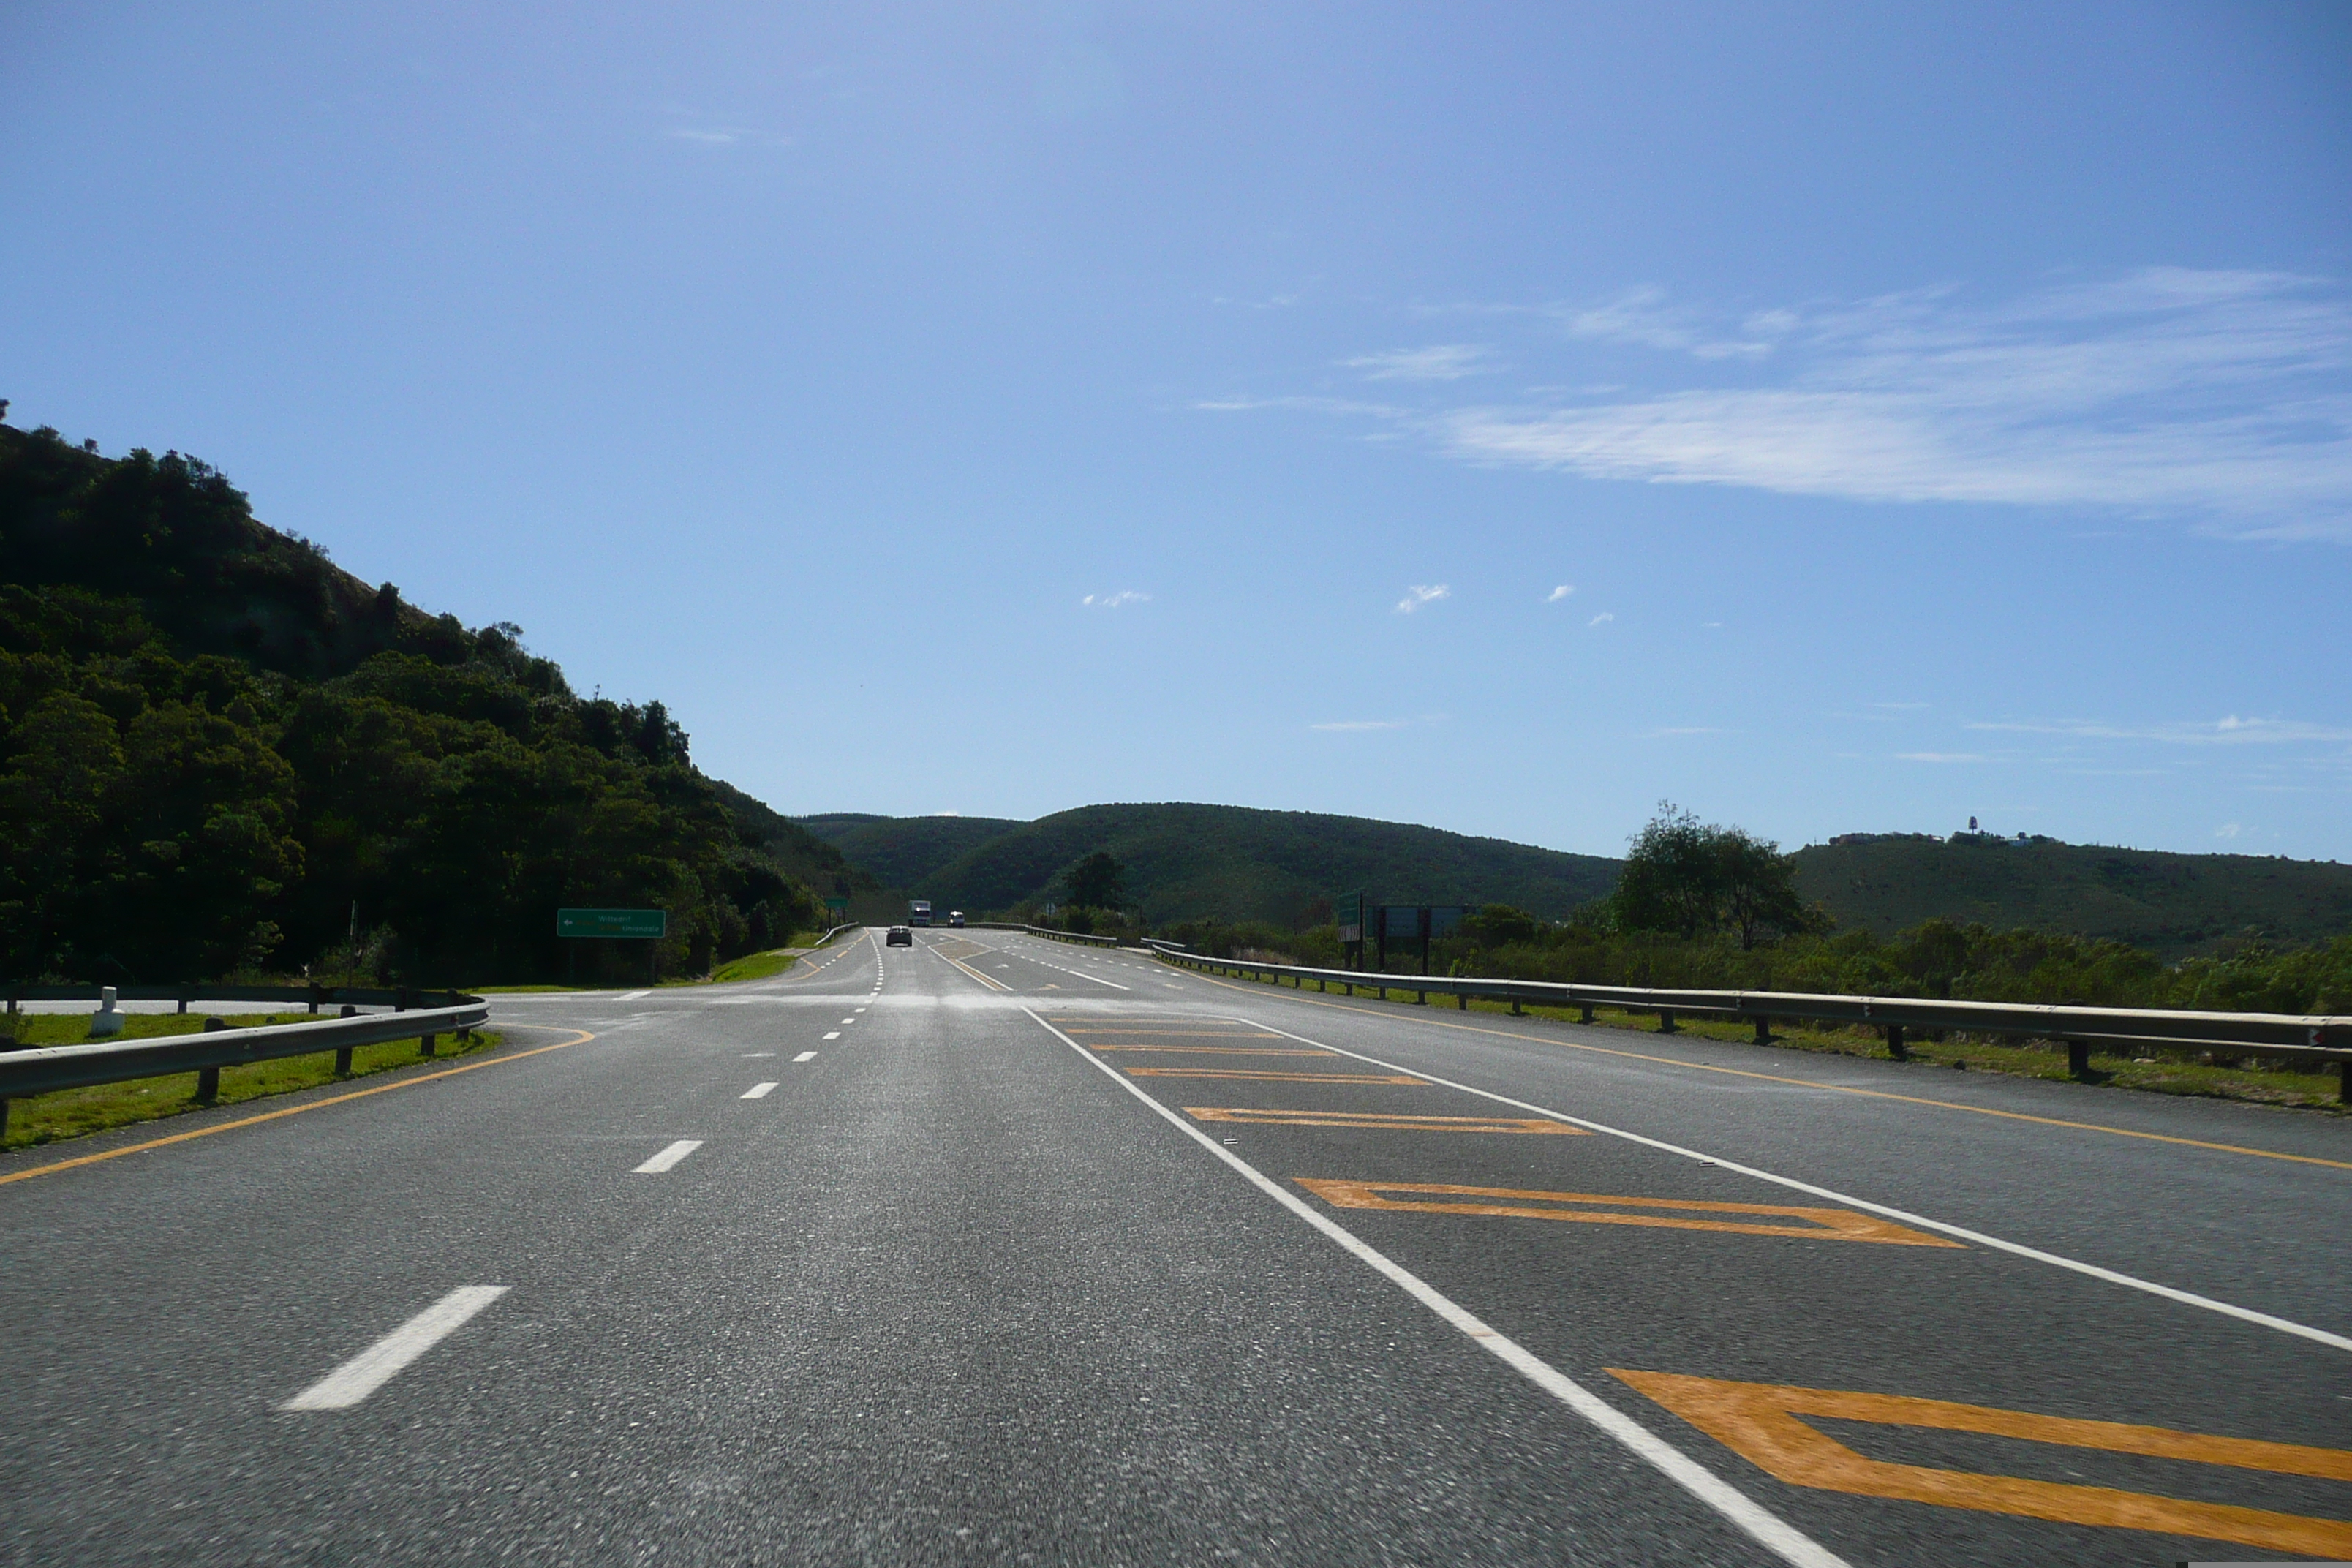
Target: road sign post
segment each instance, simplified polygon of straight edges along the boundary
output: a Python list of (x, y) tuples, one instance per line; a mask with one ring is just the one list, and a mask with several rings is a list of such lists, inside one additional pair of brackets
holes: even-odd
[[(571, 908), (557, 910), (559, 938), (581, 940), (593, 938), (647, 941), (648, 984), (657, 983), (658, 942), (667, 936), (667, 911), (659, 909), (594, 909)], [(568, 964), (568, 971), (576, 979), (576, 960)]]
[(1355, 948), (1355, 965), (1361, 968), (1364, 936), (1365, 896), (1360, 892), (1353, 892), (1334, 900), (1335, 919), (1344, 953), (1350, 947)]

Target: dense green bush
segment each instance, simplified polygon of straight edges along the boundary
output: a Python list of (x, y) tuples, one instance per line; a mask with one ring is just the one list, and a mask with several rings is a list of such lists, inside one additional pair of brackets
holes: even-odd
[[(1885, 940), (1866, 931), (1797, 936), (1744, 950), (1731, 933), (1695, 938), (1621, 931), (1601, 918), (1550, 925), (1504, 906), (1490, 906), (1467, 919), (1459, 931), (1435, 944), (1432, 968), (1444, 973), (1640, 986), (1715, 988), (2234, 1011), (2352, 1014), (2352, 935), (2315, 947), (2283, 951), (2249, 942), (2221, 956), (2196, 957), (2170, 966), (2145, 950), (2110, 940), (1932, 920)], [(1391, 969), (1414, 968), (1392, 954)]]

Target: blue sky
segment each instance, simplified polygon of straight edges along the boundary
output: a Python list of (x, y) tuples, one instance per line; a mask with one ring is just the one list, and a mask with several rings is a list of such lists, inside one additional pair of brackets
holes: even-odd
[(1598, 6), (165, 6), (21, 0), (0, 16), (1, 388), (14, 424), (204, 457), (352, 571), (477, 624), (512, 619), (585, 690), (669, 702), (706, 767), (785, 809), (1033, 816), (1101, 800), (1187, 799), (1358, 813), (1612, 854), (1664, 797), (1794, 845), (1842, 831), (1991, 828), (2154, 847), (2352, 858), (2352, 13), (2333, 5)]

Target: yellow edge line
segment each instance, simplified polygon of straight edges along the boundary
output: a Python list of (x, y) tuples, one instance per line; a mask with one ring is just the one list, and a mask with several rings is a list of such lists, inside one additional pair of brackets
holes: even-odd
[[(2045, 1117), (1699, 1063), (1559, 1039), (1427, 1018), (1414, 1021), (1432, 1026), (1717, 1073), (2053, 1126), (2153, 1141), (2242, 1155), (2352, 1170), (2352, 1162), (2294, 1154)], [(1369, 1016), (1374, 1009), (1302, 996), (1294, 998), (1312, 1005)], [(1239, 984), (1192, 971), (1207, 983), (1239, 991)]]
[[(108, 1151), (0, 1174), (1, 1185), (145, 1152), (318, 1109), (510, 1062), (583, 1043), (598, 1037), (592, 1032), (579, 1031), (574, 1038), (392, 1082)], [(509, 1025), (508, 1028), (535, 1027), (528, 1025)]]

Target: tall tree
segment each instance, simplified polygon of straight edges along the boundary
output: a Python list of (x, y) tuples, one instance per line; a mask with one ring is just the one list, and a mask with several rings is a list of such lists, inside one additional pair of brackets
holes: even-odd
[(1656, 816), (1634, 838), (1610, 903), (1618, 923), (1626, 930), (1675, 932), (1687, 939), (1719, 926), (1725, 898), (1723, 860), (1716, 841), (1720, 830), (1703, 825), (1695, 815), (1668, 802), (1661, 802)]
[(1125, 906), (1124, 868), (1108, 852), (1098, 850), (1077, 861), (1066, 875), (1071, 902), (1081, 907), (1111, 910)]
[(1828, 923), (1822, 911), (1806, 906), (1796, 886), (1794, 857), (1780, 854), (1777, 843), (1759, 839), (1735, 827), (1706, 829), (1713, 836), (1723, 917), (1738, 935), (1742, 951), (1749, 950), (1767, 933), (1796, 934), (1823, 928)]

